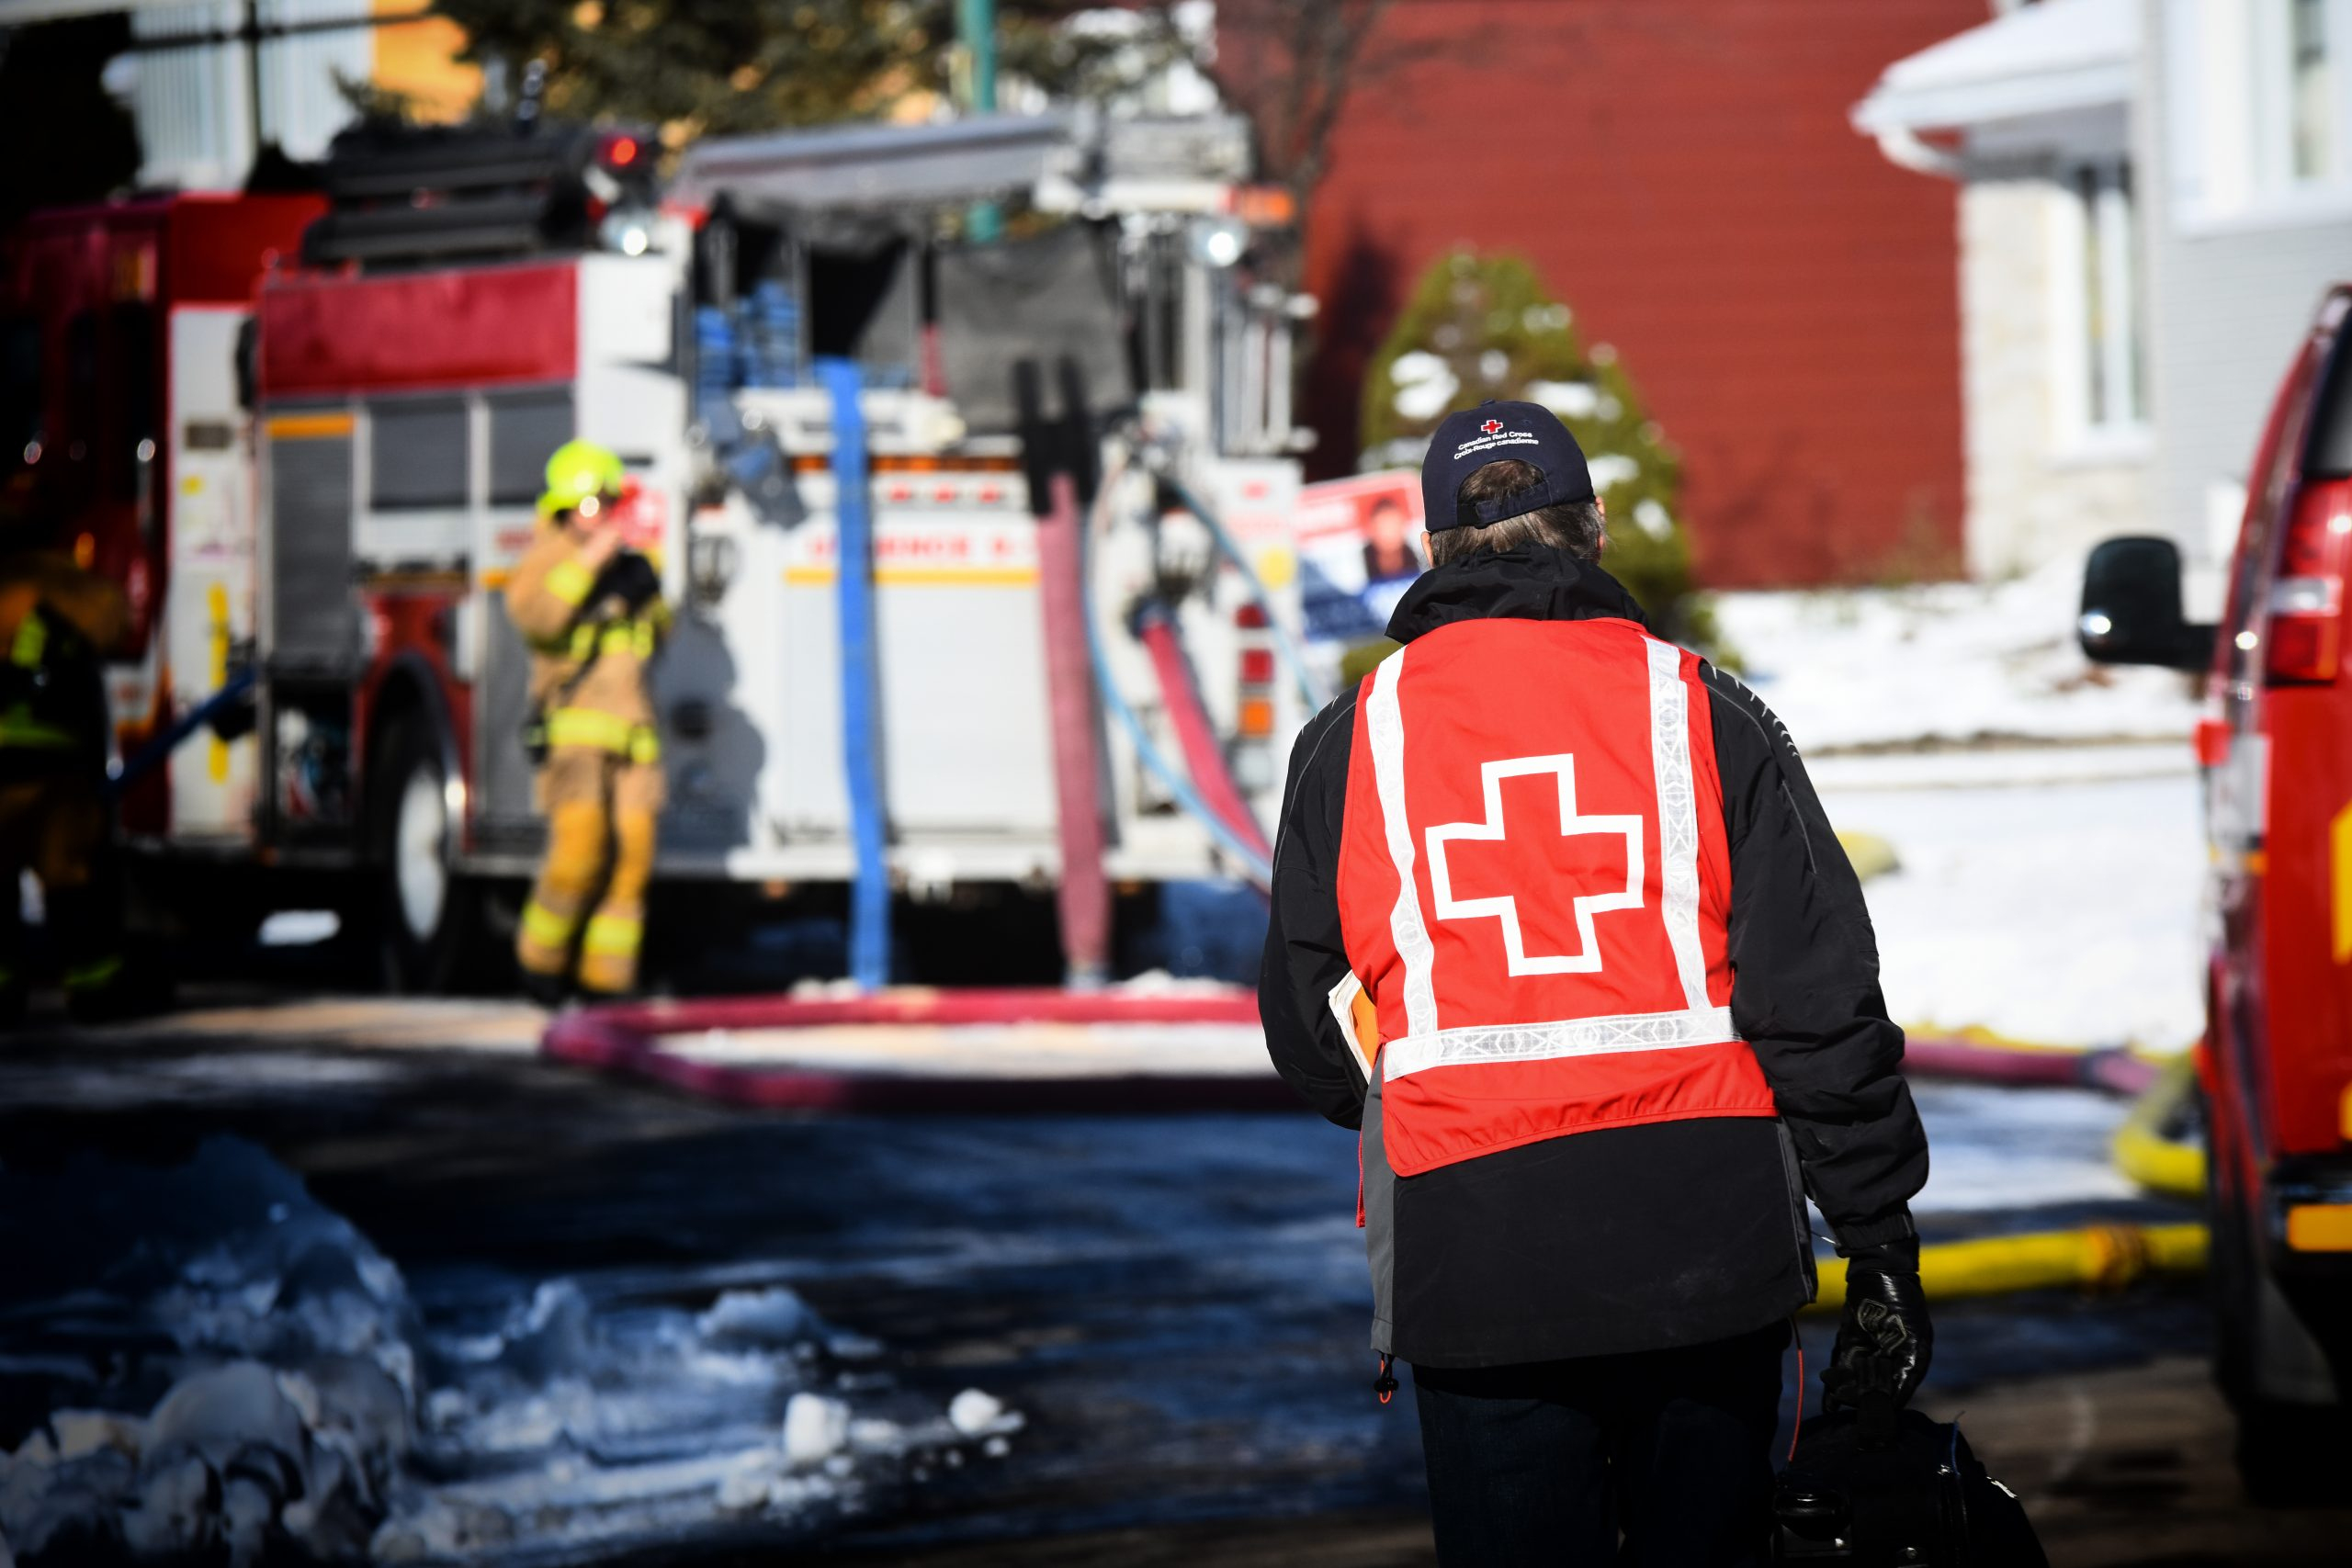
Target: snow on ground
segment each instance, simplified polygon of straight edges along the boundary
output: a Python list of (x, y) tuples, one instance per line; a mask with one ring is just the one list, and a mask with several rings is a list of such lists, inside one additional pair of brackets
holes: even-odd
[(0, 1307), (0, 1378), (42, 1378), (53, 1404), (47, 1422), (0, 1460), (0, 1561), (68, 1564), (122, 1554), (244, 1564), (264, 1561), (569, 1562), (734, 1529), (789, 1534), (820, 1527), (940, 1465), (1001, 1453), (1023, 1419), (981, 1391), (966, 1390), (943, 1411), (895, 1393), (873, 1366), (881, 1348), (830, 1326), (784, 1286), (721, 1291), (701, 1303), (593, 1295), (574, 1280), (495, 1281), (469, 1295), (419, 1304), (398, 1267), (260, 1148), (216, 1136), (184, 1167), (162, 1170), (85, 1157), (58, 1172), (0, 1171), (14, 1273)]
[(1722, 636), (1746, 664), (1745, 681), (1770, 704), (1808, 753), (1832, 749), (1996, 738), (2045, 740), (2187, 736), (2198, 706), (2188, 679), (2166, 671), (2092, 667), (2080, 652), (2073, 634), (2081, 582), (2079, 561), (2061, 560), (2028, 577), (1993, 584), (1945, 583), (1902, 589), (1724, 593), (1713, 600)]
[(1990, 1212), (2008, 1212), (2066, 1204), (2127, 1201), (2139, 1190), (2112, 1166), (2109, 1145), (2129, 1108), (2122, 1100), (2088, 1090), (1922, 1082), (1913, 1086), (1930, 1145), (1930, 1180), (1912, 1204), (1922, 1219)]
[(2205, 862), (2196, 777), (2178, 773), (2144, 778), (2012, 787), (1821, 790), (1825, 807), (1838, 828), (1879, 833), (1893, 844), (1901, 867), (1865, 885), (1880, 943), (1884, 993), (1893, 1017), (1911, 1027), (1981, 1025), (2024, 1040), (2069, 1044), (2131, 1043), (2173, 1050), (2191, 1044), (2202, 1028), (2199, 903)]
[[(2202, 1030), (2200, 903), (2205, 866), (2199, 781), (2185, 739), (2199, 712), (2191, 682), (2165, 671), (2095, 669), (2072, 637), (2080, 565), (2070, 560), (2007, 583), (1720, 596), (1718, 622), (1748, 667), (1745, 678), (1788, 726), (1836, 826), (1885, 838), (1899, 867), (1866, 884), (1890, 1014), (1915, 1031), (1982, 1026), (2022, 1040), (2079, 1045), (2128, 1043), (2166, 1051), (2189, 1045)], [(1917, 1205), (1930, 1219), (2136, 1200), (2107, 1150), (2125, 1105), (2091, 1092), (1920, 1082), (1915, 1088), (1933, 1148), (1930, 1182)]]
[(1748, 668), (1745, 678), (1790, 728), (1836, 826), (1888, 839), (1902, 868), (1868, 885), (1890, 1010), (1906, 1025), (1984, 1026), (2030, 1040), (2081, 1044), (2131, 1041), (2165, 1049), (2188, 1045), (2200, 1030), (2199, 907), (2204, 862), (2197, 778), (2184, 740), (2199, 712), (2192, 681), (2171, 671), (2092, 667), (2073, 638), (2081, 564), (2067, 558), (2018, 580), (1889, 589), (1724, 594), (1715, 602), (1720, 626)]

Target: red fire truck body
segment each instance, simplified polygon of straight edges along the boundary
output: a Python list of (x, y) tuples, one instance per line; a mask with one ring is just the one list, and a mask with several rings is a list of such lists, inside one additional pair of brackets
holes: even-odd
[[(1037, 536), (1016, 433), (980, 406), (1006, 401), (989, 301), (1042, 299), (1046, 328), (1093, 333), (1069, 351), (1147, 367), (1125, 409), (1160, 468), (1125, 460), (1090, 570), (1108, 635), (1101, 670), (1135, 727), (1106, 737), (1104, 874), (1130, 883), (1222, 874), (1239, 834), (1188, 818), (1143, 754), (1170, 724), (1150, 659), (1120, 625), (1140, 594), (1164, 597), (1211, 679), (1200, 692), (1251, 812), (1271, 814), (1280, 739), (1306, 716), (1299, 694), (1268, 682), (1269, 607), (1295, 628), (1297, 600), (1286, 525), (1298, 481), (1286, 407), (1289, 298), (1230, 281), (1247, 231), (1226, 217), (1233, 135), (1183, 130), (1175, 155), (1144, 137), (1156, 177), (1201, 154), (1219, 177), (1131, 182), (1132, 210), (1055, 119), (752, 141), (696, 186), (695, 209), (655, 209), (650, 180), (625, 190), (605, 167), (628, 136), (582, 132), (546, 149), (494, 137), (376, 147), (327, 171), (328, 197), (177, 197), (46, 217), (0, 243), (11, 410), (32, 456), (6, 482), (131, 593), (140, 638), (111, 682), (122, 756), (249, 683), (252, 707), (126, 780), (121, 826), (164, 899), (230, 920), (323, 896), (380, 934), (394, 981), (435, 986), (480, 937), (481, 892), (526, 873), (542, 838), (524, 750), (527, 656), (498, 592), (533, 535), (547, 455), (575, 437), (614, 448), (631, 477), (630, 525), (681, 615), (652, 679), (670, 787), (658, 872), (769, 888), (848, 880), (854, 872), (835, 614), (834, 411), (808, 372), (815, 355), (854, 355), (871, 375), (860, 401), (871, 457), (876, 672), (891, 877), (910, 892), (1048, 881), (1059, 868)], [(934, 283), (930, 217), (977, 179), (982, 192), (1055, 191), (1079, 212), (1061, 261), (1010, 246)], [(1171, 472), (1216, 504), (1274, 594), (1184, 554), (1182, 519), (1163, 521), (1151, 472)], [(761, 344), (705, 340), (736, 275), (763, 283)], [(946, 396), (933, 298), (967, 293), (963, 398)], [(1056, 288), (998, 275), (1013, 263), (1080, 280), (1065, 326)], [(556, 197), (512, 197), (522, 156)], [(914, 169), (916, 207), (873, 197)]]
[[(11, 520), (123, 584), (132, 610), (130, 641), (109, 673), (109, 693), (121, 748), (132, 750), (169, 716), (174, 677), (217, 687), (227, 675), (229, 608), (211, 605), (215, 587), (232, 600), (250, 598), (250, 577), (173, 570), (191, 535), (209, 537), (250, 515), (247, 417), (238, 394), (237, 343), (260, 273), (279, 254), (290, 255), (324, 205), (317, 197), (185, 195), (40, 214), (0, 245), (0, 363), (5, 363), (6, 430), (0, 430), (0, 504)], [(168, 792), (161, 776), (140, 781), (122, 800), (123, 823), (132, 832), (163, 832), (172, 818)], [(175, 614), (175, 594), (194, 601)]]

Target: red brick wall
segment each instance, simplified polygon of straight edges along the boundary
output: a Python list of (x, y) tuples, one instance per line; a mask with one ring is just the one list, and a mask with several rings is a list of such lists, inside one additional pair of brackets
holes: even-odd
[(1329, 168), (1309, 211), (1307, 279), (1324, 305), (1306, 408), (1324, 442), (1315, 466), (1328, 473), (1353, 467), (1362, 371), (1421, 269), (1455, 244), (1522, 253), (1574, 310), (1587, 343), (1610, 342), (1686, 463), (1685, 506), (1703, 581), (1722, 586), (1863, 580), (1957, 567), (1962, 513), (1955, 188), (1947, 182), (1896, 169), (1848, 124), (1848, 111), (1892, 61), (1987, 18), (1987, 0), (1396, 0), (1334, 135)]

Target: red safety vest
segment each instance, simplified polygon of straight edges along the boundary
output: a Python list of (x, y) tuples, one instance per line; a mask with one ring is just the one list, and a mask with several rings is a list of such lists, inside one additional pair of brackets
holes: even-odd
[(1601, 1127), (1688, 1118), (1777, 1114), (1769, 1085), (1729, 1017), (1729, 859), (1707, 696), (1693, 657), (1623, 619), (1550, 621), (1498, 618), (1454, 623), (1423, 635), (1383, 662), (1361, 688), (1336, 886), (1347, 958), (1377, 1014), (1385, 1155), (1403, 1177), (1503, 1148)]

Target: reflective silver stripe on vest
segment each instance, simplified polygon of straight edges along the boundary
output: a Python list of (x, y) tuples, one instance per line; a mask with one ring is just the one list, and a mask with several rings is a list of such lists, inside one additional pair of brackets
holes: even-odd
[(1680, 649), (1670, 643), (1652, 638), (1647, 645), (1652, 747), (1661, 844), (1662, 914), (1688, 1010), (1697, 1011), (1710, 1009), (1706, 969), (1698, 920), (1699, 880), (1695, 791), (1688, 725), (1688, 689), (1680, 675)]
[(1710, 1008), (1679, 1011), (1593, 1017), (1534, 1024), (1463, 1027), (1385, 1042), (1381, 1057), (1384, 1081), (1392, 1081), (1431, 1067), (1528, 1061), (1720, 1044), (1738, 1040), (1728, 1008)]
[(1377, 666), (1366, 715), (1371, 751), (1385, 841), (1400, 886), (1390, 918), (1391, 934), (1404, 968), (1404, 999), (1408, 1037), (1434, 1034), (1439, 1027), (1433, 987), (1433, 946), (1423, 920), (1415, 877), (1415, 850), (1405, 802), (1404, 739), (1398, 686), (1408, 649), (1401, 648)]

